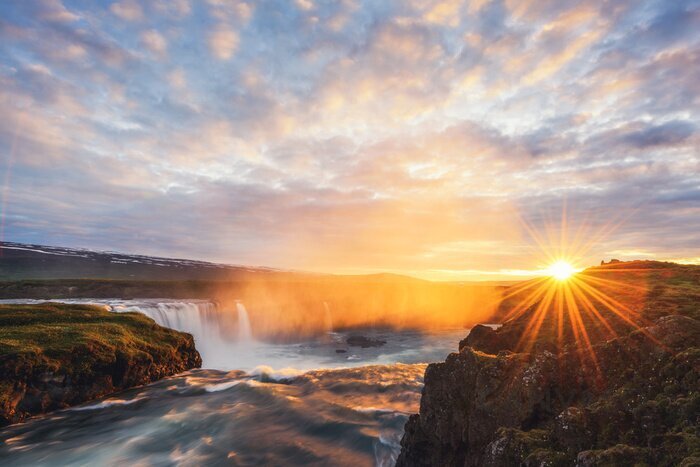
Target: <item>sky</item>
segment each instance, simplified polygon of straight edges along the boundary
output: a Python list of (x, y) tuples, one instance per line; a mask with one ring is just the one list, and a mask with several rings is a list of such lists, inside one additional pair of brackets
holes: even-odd
[(575, 260), (586, 266), (607, 258), (700, 261), (700, 1), (438, 0), (366, 1), (171, 0), (135, 1), (8, 0), (0, 2), (0, 172), (2, 221), (0, 235), (3, 240), (335, 273), (395, 272), (442, 280), (504, 279), (533, 273), (547, 263), (535, 238), (552, 236), (548, 244), (591, 241)]

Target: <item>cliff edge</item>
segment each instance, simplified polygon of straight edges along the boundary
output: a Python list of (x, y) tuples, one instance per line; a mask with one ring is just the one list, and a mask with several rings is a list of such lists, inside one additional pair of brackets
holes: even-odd
[(201, 365), (201, 358), (196, 349), (191, 335), (158, 326), (152, 319), (138, 313), (110, 313), (98, 307), (46, 303), (38, 305), (0, 305), (0, 426), (21, 421), (30, 416), (79, 404), (123, 389), (148, 383)]
[(646, 262), (595, 268), (583, 272), (573, 283), (544, 283), (543, 297), (529, 299), (528, 286), (513, 290), (508, 301), (510, 319), (498, 330), (478, 325), (445, 362), (427, 366), (419, 414), (411, 416), (406, 425), (397, 466), (497, 466), (700, 465), (700, 267)]

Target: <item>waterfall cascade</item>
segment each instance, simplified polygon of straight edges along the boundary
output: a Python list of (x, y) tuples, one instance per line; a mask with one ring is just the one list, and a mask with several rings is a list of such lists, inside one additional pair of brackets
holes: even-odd
[(242, 342), (247, 342), (253, 340), (252, 330), (247, 310), (241, 301), (236, 301), (237, 314), (238, 320), (238, 330), (239, 340)]
[(209, 302), (166, 302), (152, 303), (147, 302), (132, 304), (112, 304), (111, 309), (115, 312), (139, 312), (153, 319), (159, 325), (180, 331), (191, 333), (196, 337), (209, 338), (225, 334), (225, 317), (220, 313), (216, 304)]
[(221, 308), (218, 304), (206, 301), (166, 301), (148, 300), (130, 301), (106, 301), (112, 311), (117, 312), (139, 312), (148, 316), (160, 325), (192, 334), (195, 340), (195, 344), (203, 359), (203, 368), (235, 368), (236, 357), (247, 353), (247, 348), (253, 341), (252, 327), (248, 313), (242, 302), (236, 302), (236, 311)]
[[(202, 358), (202, 368), (225, 370), (243, 369), (251, 370), (260, 365), (268, 365), (276, 359), (285, 360), (287, 353), (264, 353), (272, 349), (277, 352), (275, 345), (256, 340), (250, 314), (242, 301), (235, 301), (235, 307), (225, 308), (214, 302), (206, 300), (154, 299), (84, 299), (61, 299), (53, 301), (65, 303), (97, 305), (116, 313), (136, 312), (146, 315), (162, 326), (193, 335), (196, 347)], [(329, 303), (323, 302), (323, 316), (317, 316), (326, 337), (319, 341), (321, 346), (335, 341), (333, 318)], [(15, 302), (20, 303), (42, 303), (47, 300), (34, 300), (28, 299)], [(15, 303), (12, 299), (0, 302)], [(258, 336), (265, 334), (258, 329)], [(279, 368), (286, 368), (280, 363)], [(332, 356), (338, 355), (333, 351)]]

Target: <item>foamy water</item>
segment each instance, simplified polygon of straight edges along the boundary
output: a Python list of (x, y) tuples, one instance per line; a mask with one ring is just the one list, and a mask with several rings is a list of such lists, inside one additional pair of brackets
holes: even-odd
[[(165, 326), (192, 333), (207, 369), (192, 371), (164, 380), (0, 430), (0, 465), (393, 465), (400, 448), (399, 443), (408, 414), (417, 412), (426, 362), (442, 361), (468, 332), (462, 328), (430, 333), (370, 329), (350, 331), (333, 331), (326, 312), (326, 332), (317, 338), (292, 344), (279, 344), (257, 341), (249, 314), (256, 313), (240, 303), (232, 310), (222, 310), (210, 301), (143, 300), (79, 300), (103, 305), (116, 312), (140, 311)], [(379, 347), (361, 348), (347, 345), (347, 339), (352, 333), (387, 342)]]

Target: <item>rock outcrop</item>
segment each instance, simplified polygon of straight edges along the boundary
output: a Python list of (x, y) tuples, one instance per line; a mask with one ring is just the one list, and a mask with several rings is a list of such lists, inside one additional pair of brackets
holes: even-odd
[(364, 348), (376, 347), (380, 347), (386, 344), (386, 341), (379, 339), (375, 339), (368, 337), (360, 335), (350, 335), (346, 340), (347, 345), (352, 346)]
[[(683, 281), (673, 276), (654, 278), (647, 290), (657, 290), (660, 281), (664, 283), (663, 299), (648, 293), (638, 317), (643, 326), (626, 328), (611, 319), (607, 321), (618, 336), (608, 338), (598, 335), (587, 345), (572, 338), (557, 346), (557, 333), (544, 332), (523, 352), (521, 338), (528, 333), (534, 308), (496, 330), (479, 325), (443, 363), (432, 364), (427, 367), (419, 414), (411, 416), (406, 425), (397, 466), (503, 466), (700, 465), (700, 322), (697, 318), (700, 302), (693, 301), (700, 286), (694, 273)], [(551, 318), (543, 313), (542, 329), (551, 329), (546, 321)], [(558, 336), (570, 336), (573, 330), (562, 329)], [(672, 300), (683, 304), (684, 308), (669, 307)], [(664, 302), (670, 314), (659, 316)]]
[(0, 305), (0, 426), (21, 421), (27, 417), (78, 404), (130, 387), (146, 384), (155, 380), (201, 366), (201, 358), (196, 349), (191, 335), (160, 327), (151, 319), (137, 313), (111, 313), (96, 307), (73, 305), (43, 304), (39, 305)]

